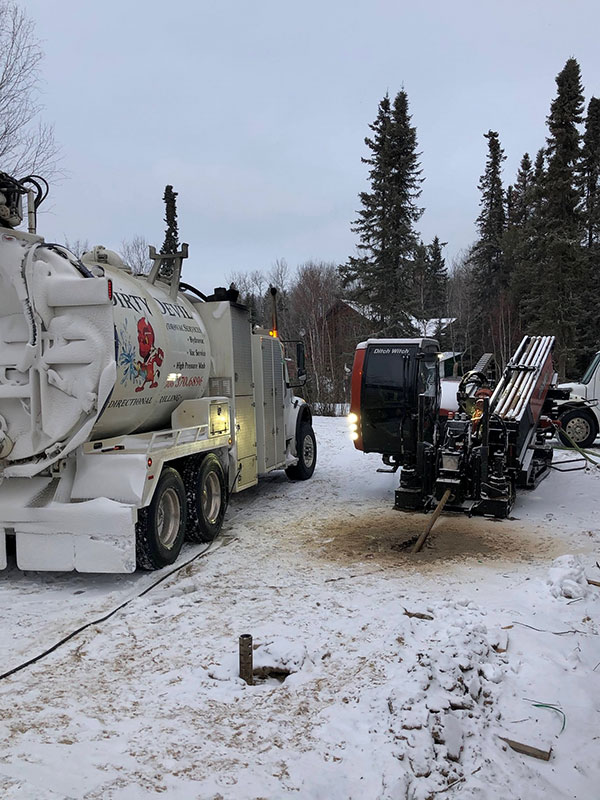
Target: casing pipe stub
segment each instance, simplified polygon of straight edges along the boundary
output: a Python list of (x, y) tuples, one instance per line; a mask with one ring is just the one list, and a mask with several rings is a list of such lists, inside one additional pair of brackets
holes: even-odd
[(239, 676), (245, 681), (247, 685), (253, 685), (253, 642), (251, 634), (244, 634), (239, 636)]

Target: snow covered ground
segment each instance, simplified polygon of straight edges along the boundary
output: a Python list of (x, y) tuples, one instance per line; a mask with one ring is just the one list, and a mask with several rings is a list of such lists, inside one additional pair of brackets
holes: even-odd
[[(4, 800), (130, 800), (159, 796), (175, 800), (235, 800), (294, 797), (303, 800), (482, 798), (497, 800), (598, 797), (600, 780), (600, 590), (585, 579), (600, 580), (600, 471), (553, 473), (533, 493), (521, 493), (509, 521), (443, 516), (422, 553), (413, 557), (406, 543), (422, 530), (427, 517), (392, 511), (397, 476), (376, 473), (380, 458), (362, 455), (350, 444), (344, 419), (316, 418), (320, 462), (311, 482), (293, 484), (278, 473), (232, 501), (222, 538), (207, 553), (139, 598), (158, 575), (100, 576), (7, 572), (0, 579), (1, 626), (0, 672), (6, 672), (127, 599), (134, 600), (105, 621), (87, 628), (48, 656), (0, 682), (0, 797)], [(254, 636), (254, 662), (263, 677), (249, 687), (237, 677), (238, 635)], [(513, 751), (505, 738), (550, 751), (548, 762)], [(189, 547), (180, 562), (202, 550)]]

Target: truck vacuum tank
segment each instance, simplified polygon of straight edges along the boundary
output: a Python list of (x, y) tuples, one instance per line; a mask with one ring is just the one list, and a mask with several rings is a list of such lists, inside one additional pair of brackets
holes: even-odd
[(151, 284), (142, 277), (131, 275), (117, 254), (97, 247), (81, 261), (63, 247), (42, 243), (38, 237), (16, 236), (3, 232), (0, 269), (0, 457), (11, 472), (27, 475), (35, 462), (35, 472), (71, 451), (86, 440), (137, 433), (169, 426), (172, 411), (185, 400), (203, 396), (207, 389), (210, 361), (210, 347), (205, 328), (193, 305), (180, 293), (173, 296), (166, 285)]

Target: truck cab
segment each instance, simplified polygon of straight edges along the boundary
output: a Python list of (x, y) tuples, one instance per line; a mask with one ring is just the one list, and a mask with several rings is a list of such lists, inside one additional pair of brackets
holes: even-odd
[(562, 443), (567, 446), (572, 446), (573, 442), (580, 447), (588, 447), (593, 444), (600, 430), (600, 409), (598, 402), (600, 395), (600, 350), (594, 356), (579, 382), (568, 382), (560, 384), (559, 388), (571, 391), (569, 399), (561, 403), (559, 419), (567, 436), (559, 434)]
[(600, 395), (600, 352), (597, 352), (588, 366), (583, 375), (580, 382), (571, 382), (560, 384), (560, 388), (570, 389), (571, 396), (589, 400), (597, 399)]

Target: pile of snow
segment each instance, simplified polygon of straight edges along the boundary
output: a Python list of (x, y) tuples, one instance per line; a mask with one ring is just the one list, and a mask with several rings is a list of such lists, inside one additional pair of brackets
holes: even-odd
[(550, 586), (550, 592), (555, 597), (564, 597), (572, 599), (577, 599), (582, 598), (588, 593), (588, 586), (583, 563), (580, 557), (568, 554), (559, 557), (554, 560), (548, 574), (548, 582)]
[(496, 649), (502, 637), (501, 632), (491, 633), (483, 622), (484, 614), (473, 602), (466, 600), (460, 602), (446, 601), (427, 606), (425, 613), (409, 611), (402, 620), (402, 632), (397, 638), (397, 651), (382, 664), (384, 693), (379, 685), (349, 696), (346, 706), (328, 713), (330, 720), (325, 729), (331, 738), (341, 739), (340, 755), (351, 747), (356, 750), (349, 761), (361, 764), (360, 754), (368, 750), (368, 737), (364, 727), (365, 718), (374, 729), (384, 721), (391, 754), (399, 762), (392, 768), (387, 764), (380, 778), (385, 789), (379, 796), (387, 798), (406, 797), (423, 800), (459, 781), (482, 765), (483, 752), (490, 747), (494, 722), (500, 717), (496, 703), (507, 660)]

